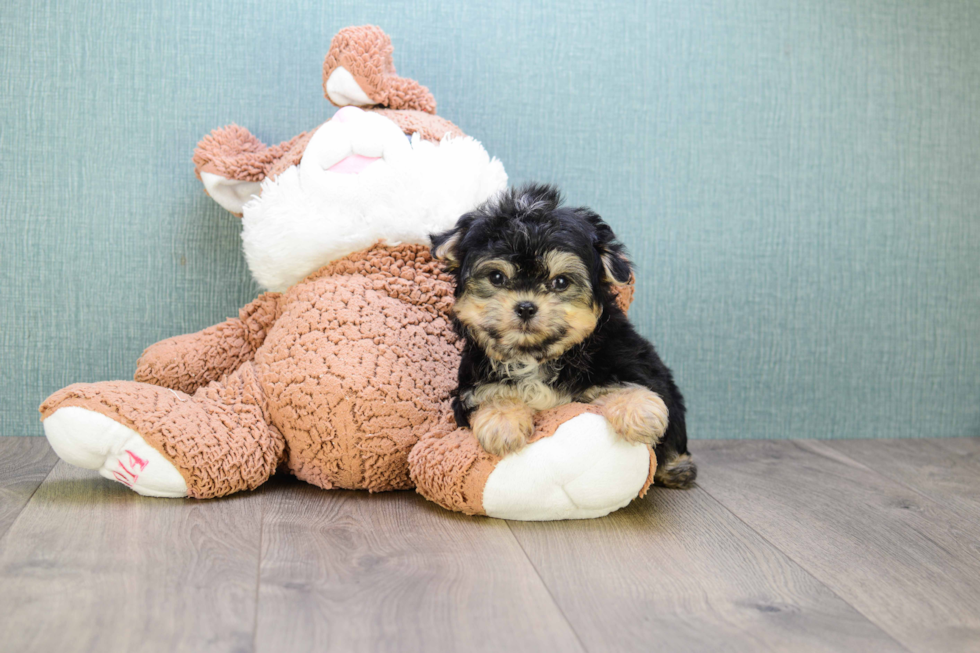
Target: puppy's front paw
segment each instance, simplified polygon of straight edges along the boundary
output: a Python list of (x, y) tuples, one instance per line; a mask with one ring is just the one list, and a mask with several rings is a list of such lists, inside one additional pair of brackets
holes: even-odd
[(656, 446), (665, 432), (668, 425), (668, 409), (660, 396), (647, 388), (636, 386), (629, 386), (605, 394), (596, 399), (593, 403), (601, 407), (603, 416), (609, 421), (613, 428), (624, 440)]
[(470, 419), (473, 432), (482, 447), (489, 453), (501, 457), (518, 450), (524, 446), (533, 429), (533, 411), (519, 400), (504, 400), (481, 406), (473, 414)]

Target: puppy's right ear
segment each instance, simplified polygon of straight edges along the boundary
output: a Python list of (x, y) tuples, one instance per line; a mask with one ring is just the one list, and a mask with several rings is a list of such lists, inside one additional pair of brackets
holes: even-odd
[(449, 264), (458, 263), (458, 259), (455, 251), (461, 236), (460, 231), (453, 229), (446, 232), (431, 235), (432, 246), (431, 251), (432, 255), (435, 259), (443, 261)]
[(430, 235), (432, 245), (431, 254), (435, 259), (445, 262), (450, 272), (458, 269), (463, 258), (461, 245), (464, 236), (472, 221), (472, 217), (464, 214), (453, 228), (445, 232)]

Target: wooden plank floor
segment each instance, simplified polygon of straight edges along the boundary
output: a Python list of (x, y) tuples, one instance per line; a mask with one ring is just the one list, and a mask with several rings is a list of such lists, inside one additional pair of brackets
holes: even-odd
[(698, 441), (692, 444), (702, 472), (698, 487), (686, 492), (658, 489), (608, 518), (578, 522), (520, 523), (468, 517), (444, 511), (411, 492), (380, 494), (324, 491), (280, 477), (255, 492), (206, 502), (143, 498), (90, 472), (58, 463), (43, 439), (0, 438), (0, 651), (606, 651), (980, 651), (980, 439), (877, 441)]

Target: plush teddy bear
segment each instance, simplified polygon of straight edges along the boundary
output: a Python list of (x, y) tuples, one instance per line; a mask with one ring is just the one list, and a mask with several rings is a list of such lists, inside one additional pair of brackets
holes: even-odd
[(430, 254), (428, 234), (450, 228), (458, 217), (504, 189), (507, 179), (502, 165), (456, 126), (435, 114), (436, 104), (426, 87), (395, 74), (390, 40), (379, 28), (345, 28), (333, 40), (322, 72), (326, 97), (341, 108), (324, 125), (271, 148), (235, 125), (213, 132), (199, 143), (193, 162), (208, 194), (233, 214), (243, 216), (243, 247), (251, 273), (268, 291), (222, 324), (150, 345), (139, 360), (134, 381), (75, 384), (51, 395), (40, 407), (45, 434), (60, 457), (149, 496), (211, 498), (258, 487), (280, 467), (318, 487), (379, 491), (416, 488), (427, 498), (455, 511), (515, 519), (557, 519), (601, 516), (628, 503), (648, 489), (657, 464), (651, 448), (618, 439), (596, 406), (572, 404), (538, 414), (534, 436), (523, 450), (500, 459), (484, 452), (468, 430), (455, 428), (448, 400), (455, 383), (460, 347), (451, 327), (452, 281)]

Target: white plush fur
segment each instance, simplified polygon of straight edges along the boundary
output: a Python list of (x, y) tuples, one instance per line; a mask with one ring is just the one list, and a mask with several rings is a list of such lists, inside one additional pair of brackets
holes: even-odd
[(625, 506), (637, 496), (649, 475), (650, 451), (646, 445), (626, 442), (615, 433), (603, 417), (586, 412), (559, 426), (554, 435), (535, 442), (501, 460), (490, 475), (483, 492), (483, 507), (488, 516), (505, 519), (531, 521), (592, 518), (603, 516)]
[[(438, 145), (413, 135), (410, 142), (395, 124), (379, 114), (357, 110), (361, 116), (343, 122), (332, 120), (320, 127), (309, 143), (300, 164), (263, 183), (260, 197), (254, 198), (244, 206), (243, 237), (245, 256), (255, 279), (266, 289), (283, 291), (326, 264), (381, 241), (391, 244), (429, 244), (429, 234), (451, 228), (459, 217), (506, 187), (507, 177), (500, 161), (491, 158), (479, 142), (469, 137), (444, 138)], [(340, 174), (327, 169), (351, 154), (381, 158), (358, 174)]]
[(57, 410), (42, 422), (46, 437), (54, 450), (65, 462), (82, 468), (96, 470), (105, 478), (123, 483), (141, 495), (176, 498), (187, 496), (186, 483), (178, 470), (160, 453), (147, 444), (138, 433), (114, 420), (99, 413), (79, 407), (65, 407)]

